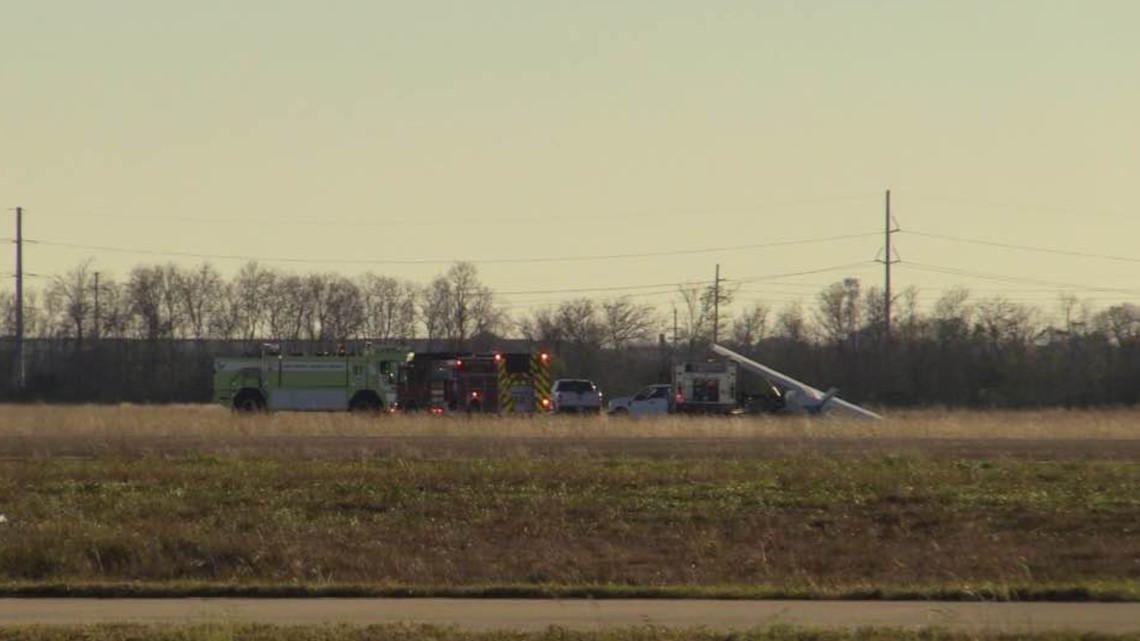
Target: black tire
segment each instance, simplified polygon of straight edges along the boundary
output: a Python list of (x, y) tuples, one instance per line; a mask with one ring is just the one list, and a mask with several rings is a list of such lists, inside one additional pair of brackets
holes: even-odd
[(265, 410), (266, 405), (265, 400), (259, 391), (251, 389), (243, 389), (233, 398), (233, 409), (239, 413), (250, 414), (261, 412)]
[(629, 414), (628, 409), (624, 407), (619, 407), (609, 412), (610, 415), (619, 416), (624, 416)]
[(349, 405), (349, 410), (353, 412), (358, 412), (379, 413), (382, 405), (379, 398), (375, 394), (363, 392), (354, 396)]

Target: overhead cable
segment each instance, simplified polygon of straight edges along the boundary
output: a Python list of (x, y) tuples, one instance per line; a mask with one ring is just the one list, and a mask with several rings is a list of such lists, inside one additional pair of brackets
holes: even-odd
[(355, 259), (333, 258), (311, 259), (304, 258), (219, 254), (141, 249), (40, 240), (32, 241), (41, 245), (107, 252), (222, 260), (254, 261), (272, 263), (384, 265), (417, 265), (450, 264), (457, 262), (469, 262), (475, 264), (522, 264), (599, 261), (729, 252), (830, 242), (859, 238), (878, 236), (879, 231), (833, 236), (740, 245), (632, 253), (584, 255), (580, 256), (499, 258), (471, 259)]
[[(581, 293), (615, 291), (645, 290), (669, 288), (662, 293), (672, 293), (677, 287), (688, 286), (712, 286), (711, 278), (708, 280), (693, 280), (680, 282), (583, 288), (523, 290), (495, 292), (497, 294), (510, 295)], [(859, 262), (832, 266), (809, 270), (754, 276), (738, 279), (726, 279), (722, 278), (722, 282), (730, 283), (742, 283), (763, 281), (769, 279), (775, 279), (837, 271), (870, 264), (866, 262)]]
[(1140, 290), (1111, 287), (1094, 286), (1013, 276), (993, 274), (942, 266), (925, 264), (912, 261), (906, 261), (898, 265), (923, 271), (976, 278), (986, 280), (1019, 284), (1031, 284), (1046, 287), (1075, 290), (1111, 293), (1140, 294)]
[(1084, 252), (1002, 242), (930, 233), (908, 229), (899, 231), (900, 233), (954, 242), (1008, 249), (1077, 257), (1098, 259), (1134, 263), (1140, 263), (1140, 258)]
[[(461, 221), (418, 216), (403, 218), (385, 218), (378, 216), (368, 218), (342, 219), (325, 218), (319, 219), (290, 219), (238, 216), (226, 218), (204, 218), (192, 216), (135, 216), (95, 212), (54, 214), (53, 217), (87, 219), (96, 218), (135, 222), (163, 224), (169, 223), (272, 226), (295, 225), (328, 227), (365, 226), (446, 226), (512, 224), (550, 224), (550, 215), (547, 211), (531, 216), (500, 217), (486, 216), (465, 216)], [(609, 221), (629, 219), (660, 218), (795, 207), (865, 199), (875, 194), (855, 195), (794, 199), (780, 201), (758, 202), (732, 206), (680, 208), (668, 210), (641, 210), (623, 213), (574, 215), (575, 221)]]

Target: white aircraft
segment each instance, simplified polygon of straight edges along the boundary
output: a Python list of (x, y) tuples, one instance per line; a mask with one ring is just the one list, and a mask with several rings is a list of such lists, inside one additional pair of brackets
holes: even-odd
[(789, 376), (759, 363), (718, 344), (713, 344), (712, 348), (714, 352), (736, 362), (742, 367), (764, 378), (781, 391), (785, 411), (800, 411), (808, 413), (835, 412), (870, 419), (881, 419), (881, 415), (837, 397), (837, 388), (832, 388), (824, 392)]

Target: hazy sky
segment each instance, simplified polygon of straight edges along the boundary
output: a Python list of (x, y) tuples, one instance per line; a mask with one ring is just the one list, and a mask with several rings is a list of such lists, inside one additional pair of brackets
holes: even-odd
[[(378, 272), (425, 283), (457, 259), (471, 260), (515, 311), (573, 296), (629, 295), (667, 309), (676, 296), (672, 283), (712, 279), (717, 262), (725, 279), (743, 280), (741, 300), (813, 302), (819, 288), (848, 276), (882, 285), (883, 191), (890, 188), (898, 224), (895, 287), (917, 286), (930, 303), (950, 284), (1051, 308), (1062, 290), (1103, 305), (1140, 298), (1140, 36), (1140, 2), (1133, 0), (573, 0), (270, 1), (266, 0), (0, 0), (0, 237), (12, 239), (15, 205), (25, 210), (26, 271), (50, 278), (88, 259), (104, 274), (123, 278), (135, 264), (210, 262), (228, 276), (250, 258), (290, 271)], [(0, 270), (11, 276), (15, 251), (6, 249)]]

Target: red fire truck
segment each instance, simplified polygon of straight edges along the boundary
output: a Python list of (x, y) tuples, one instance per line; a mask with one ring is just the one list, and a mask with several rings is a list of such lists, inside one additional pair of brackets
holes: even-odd
[(456, 412), (477, 413), (522, 413), (545, 412), (550, 410), (550, 358), (548, 353), (475, 353), (432, 352), (416, 354), (403, 365), (399, 378), (397, 395), (400, 407), (408, 412), (426, 411), (436, 414)]

